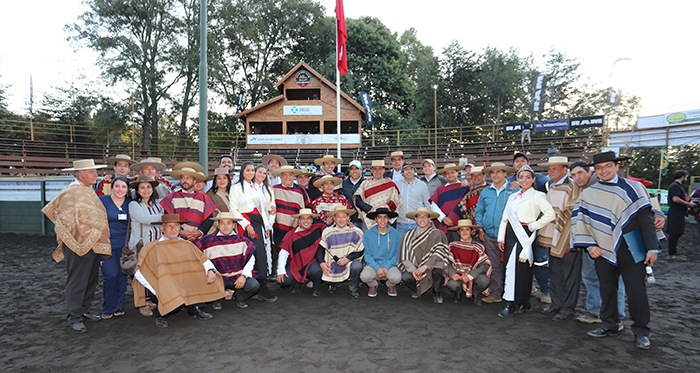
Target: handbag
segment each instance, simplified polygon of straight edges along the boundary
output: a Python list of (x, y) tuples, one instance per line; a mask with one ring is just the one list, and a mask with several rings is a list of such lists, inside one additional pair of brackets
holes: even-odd
[(130, 221), (130, 219), (128, 223), (127, 234), (127, 240), (122, 250), (122, 255), (120, 259), (120, 264), (122, 273), (129, 276), (133, 276), (135, 272), (138, 261), (138, 254), (143, 246), (143, 235), (135, 247), (136, 251), (130, 249), (129, 246)]

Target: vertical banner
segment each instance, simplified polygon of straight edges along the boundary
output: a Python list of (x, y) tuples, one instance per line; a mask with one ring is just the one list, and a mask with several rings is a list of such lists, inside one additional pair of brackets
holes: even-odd
[(372, 103), (369, 94), (363, 91), (359, 92), (360, 99), (362, 103), (365, 110), (366, 115), (366, 119), (368, 123), (373, 123), (372, 112)]
[(335, 10), (337, 22), (337, 64), (341, 77), (348, 71), (347, 64), (346, 43), (347, 37), (346, 24), (345, 20), (343, 4), (342, 0), (336, 0), (336, 8)]
[(531, 102), (530, 113), (542, 113), (544, 104), (544, 97), (547, 81), (547, 75), (539, 73), (535, 76), (532, 81), (531, 98)]

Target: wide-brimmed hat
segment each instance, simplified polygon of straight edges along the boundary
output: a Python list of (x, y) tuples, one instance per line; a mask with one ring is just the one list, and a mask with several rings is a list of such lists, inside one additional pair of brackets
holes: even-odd
[(269, 164), (270, 160), (275, 159), (279, 162), (281, 167), (282, 166), (289, 164), (288, 163), (284, 158), (278, 155), (274, 154), (268, 154), (262, 158), (262, 164), (266, 166)]
[(158, 225), (168, 223), (177, 223), (182, 224), (189, 223), (189, 220), (181, 220), (179, 214), (165, 214), (163, 215), (162, 216), (161, 221), (150, 223), (153, 225)]
[(184, 168), (189, 168), (193, 169), (198, 172), (204, 173), (204, 167), (200, 164), (197, 162), (183, 161), (185, 162), (180, 162), (176, 164), (173, 168), (173, 170), (180, 170)]
[(123, 154), (119, 154), (114, 157), (110, 158), (107, 158), (105, 161), (107, 165), (111, 166), (115, 166), (115, 164), (119, 161), (124, 161), (126, 162), (130, 165), (138, 162), (135, 162), (137, 161), (130, 159), (132, 158), (128, 155)]
[(154, 180), (154, 179), (146, 175), (140, 175), (136, 180), (132, 181), (129, 185), (132, 189), (138, 189), (139, 184), (144, 183), (150, 183), (153, 188), (157, 187), (159, 184), (159, 182)]
[(471, 174), (478, 173), (483, 173), (484, 167), (482, 166), (473, 166), (470, 171), (469, 173)]
[(303, 173), (303, 171), (295, 168), (292, 166), (288, 165), (284, 165), (277, 169), (270, 172), (272, 175), (276, 177), (281, 175), (282, 173), (286, 172), (290, 172), (295, 176), (297, 176)]
[(334, 207), (334, 210), (329, 211), (326, 213), (328, 217), (333, 217), (335, 214), (343, 212), (347, 213), (348, 215), (352, 215), (357, 212), (353, 209), (349, 209), (342, 205), (341, 205)]
[(315, 159), (314, 163), (320, 166), (322, 166), (324, 162), (331, 161), (335, 163), (336, 165), (341, 164), (342, 164), (342, 159), (332, 156), (334, 155), (327, 154), (320, 158), (316, 159)]
[(298, 218), (302, 216), (310, 216), (316, 218), (317, 218), (321, 215), (317, 214), (314, 214), (311, 209), (305, 208), (301, 209), (300, 209), (298, 214), (293, 214), (292, 217), (294, 218)]
[(217, 217), (210, 218), (210, 220), (216, 221), (223, 220), (224, 220), (240, 221), (244, 219), (237, 217), (231, 212), (220, 212)]
[(316, 174), (312, 172), (306, 172), (302, 171), (302, 172), (295, 176), (306, 176), (310, 178), (314, 176), (316, 176)]
[(508, 166), (506, 165), (502, 162), (495, 162), (491, 164), (491, 166), (483, 168), (482, 173), (487, 174), (494, 170), (500, 169), (507, 173), (511, 173), (515, 172), (515, 171), (514, 167)]
[(399, 151), (401, 150), (397, 151), (391, 152), (387, 159), (390, 160), (394, 157), (397, 157), (408, 158), (411, 156), (408, 154), (404, 154), (403, 151)]
[(71, 168), (62, 169), (62, 171), (82, 171), (86, 170), (95, 169), (105, 168), (108, 166), (106, 165), (95, 165), (94, 160), (92, 159), (86, 159), (82, 160), (79, 160), (73, 161), (73, 167)]
[(445, 173), (447, 171), (452, 170), (459, 171), (465, 169), (465, 166), (461, 166), (454, 163), (451, 163), (447, 164), (441, 169), (437, 171), (436, 172), (441, 175)]
[(383, 160), (373, 160), (371, 164), (371, 167), (381, 167), (386, 168), (385, 161)]
[(324, 175), (323, 177), (319, 178), (313, 182), (313, 185), (317, 188), (321, 188), (321, 187), (325, 181), (332, 180), (335, 186), (336, 186), (342, 183), (342, 179), (328, 175)]
[(189, 167), (184, 167), (184, 168), (172, 171), (170, 175), (172, 177), (176, 179), (180, 179), (182, 175), (189, 175), (195, 178), (196, 181), (199, 182), (205, 181), (207, 178), (203, 173), (198, 172), (194, 169)]
[(452, 227), (448, 228), (449, 231), (458, 231), (460, 227), (461, 228), (464, 227), (468, 227), (474, 229), (480, 229), (484, 228), (482, 226), (474, 225), (471, 219), (460, 219), (457, 225)]
[[(209, 181), (213, 179), (213, 176), (208, 176), (203, 174), (205, 173), (197, 171), (197, 175), (198, 174), (204, 177), (204, 181)], [(200, 182), (199, 180), (196, 181)]]
[(136, 163), (132, 164), (129, 168), (134, 171), (139, 171), (145, 166), (152, 166), (156, 168), (156, 170), (160, 171), (166, 168), (166, 165), (158, 160), (151, 158), (145, 158)]
[(548, 158), (548, 162), (538, 164), (538, 166), (543, 167), (547, 167), (551, 165), (560, 165), (568, 167), (571, 163), (572, 162), (569, 162), (567, 157), (561, 156), (554, 156)]
[(214, 176), (219, 175), (230, 175), (230, 171), (228, 168), (224, 168), (222, 167), (220, 168), (216, 168), (214, 171)]
[(398, 213), (393, 211), (392, 211), (386, 207), (379, 207), (373, 212), (367, 214), (366, 216), (370, 219), (376, 219), (377, 216), (381, 214), (387, 214), (390, 219), (398, 217)]
[(607, 151), (593, 155), (592, 163), (588, 164), (588, 166), (593, 166), (597, 164), (608, 162), (614, 162), (616, 163), (622, 161), (631, 159), (631, 157), (617, 157), (614, 151)]
[(438, 217), (440, 215), (436, 212), (432, 211), (429, 209), (425, 207), (420, 207), (415, 211), (413, 211), (406, 214), (407, 219), (408, 218), (415, 218), (416, 215), (421, 214), (428, 214), (430, 217), (430, 219), (434, 219)]

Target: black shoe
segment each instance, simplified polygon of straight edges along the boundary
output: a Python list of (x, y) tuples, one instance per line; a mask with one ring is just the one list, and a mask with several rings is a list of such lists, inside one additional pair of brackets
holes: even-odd
[(218, 300), (213, 302), (212, 307), (213, 310), (222, 310), (223, 300)]
[(518, 314), (526, 312), (530, 310), (530, 306), (528, 305), (521, 304), (517, 306), (516, 306), (514, 311), (512, 311), (516, 314)]
[(455, 294), (454, 301), (454, 303), (457, 303), (461, 301), (462, 299), (462, 294), (460, 291), (459, 293)]
[(235, 299), (236, 305), (240, 308), (247, 308), (248, 306), (245, 302), (245, 301), (239, 299)]
[(444, 301), (442, 295), (439, 293), (433, 293), (433, 295), (434, 303), (439, 304), (443, 304)]
[(92, 321), (98, 321), (102, 320), (102, 317), (100, 315), (96, 315), (88, 312), (89, 313), (83, 313), (82, 316), (83, 320)]
[(356, 291), (350, 291), (350, 294), (353, 299), (355, 299), (359, 298), (359, 293)]
[(554, 321), (564, 321), (569, 320), (573, 317), (572, 316), (562, 315), (564, 314), (558, 313), (551, 319)]
[(607, 329), (607, 328), (601, 325), (598, 329), (591, 331), (588, 332), (587, 335), (592, 337), (599, 338), (599, 337), (612, 336), (616, 335), (619, 332), (616, 330)]
[(162, 328), (167, 328), (168, 326), (168, 324), (165, 318), (163, 317), (156, 317), (155, 319), (155, 323), (157, 327)]
[(332, 294), (336, 292), (338, 288), (337, 285), (329, 285), (328, 291), (331, 295)]
[(542, 309), (541, 312), (542, 313), (546, 315), (549, 315), (558, 313), (559, 310), (556, 309), (550, 306), (549, 306)]
[(641, 349), (648, 350), (650, 347), (650, 341), (648, 337), (649, 336), (636, 336), (636, 340), (635, 341), (636, 347)]
[[(258, 294), (254, 297), (259, 301), (260, 301), (268, 303), (273, 303), (277, 301), (278, 299), (278, 297), (270, 294), (266, 295)], [(294, 293), (294, 289), (293, 288), (292, 293)], [(300, 289), (297, 291), (299, 292), (302, 290)]]
[(513, 315), (514, 307), (513, 302), (507, 301), (506, 300), (506, 304), (504, 308), (498, 315), (498, 317), (502, 318), (506, 318), (511, 316)]
[(474, 304), (477, 306), (481, 306), (482, 304), (481, 297), (479, 295), (475, 294), (474, 293), (473, 298)]
[(297, 294), (301, 292), (302, 290), (302, 288), (300, 287), (292, 287), (291, 293), (293, 294)]
[(190, 306), (188, 309), (188, 313), (190, 317), (195, 318), (199, 318), (203, 320), (207, 320), (212, 318), (213, 316), (212, 315), (202, 311), (201, 308), (194, 306)]
[(314, 290), (312, 296), (315, 297), (319, 297), (321, 294), (320, 290)]
[(72, 330), (78, 333), (83, 333), (87, 332), (87, 330), (83, 322), (81, 321), (77, 321), (72, 324), (71, 327)]

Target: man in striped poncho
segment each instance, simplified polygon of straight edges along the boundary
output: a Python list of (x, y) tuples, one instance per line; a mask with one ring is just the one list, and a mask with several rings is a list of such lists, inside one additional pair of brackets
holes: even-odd
[(362, 258), (364, 250), (363, 241), (363, 233), (361, 229), (348, 226), (350, 216), (356, 212), (344, 206), (338, 206), (326, 214), (333, 219), (335, 224), (327, 228), (323, 231), (317, 254), (317, 258), (323, 273), (322, 280), (330, 283), (329, 292), (335, 292), (339, 283), (349, 280), (350, 295), (354, 298), (359, 298), (358, 294), (360, 278), (360, 273), (363, 269)]

